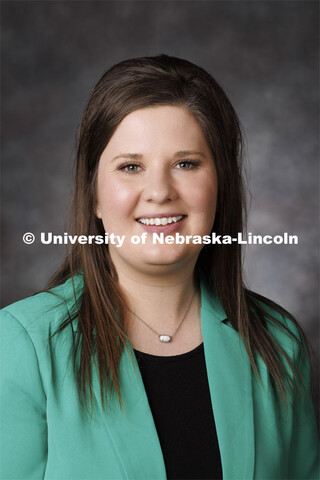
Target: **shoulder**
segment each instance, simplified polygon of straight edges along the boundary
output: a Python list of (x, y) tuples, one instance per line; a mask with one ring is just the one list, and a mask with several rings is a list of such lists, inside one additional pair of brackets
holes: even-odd
[(70, 277), (66, 282), (50, 290), (41, 292), (27, 298), (14, 303), (0, 310), (0, 319), (1, 329), (9, 330), (13, 327), (16, 331), (19, 326), (30, 334), (52, 331), (59, 326), (61, 322), (73, 312), (75, 307), (76, 299), (80, 299), (83, 286), (83, 279), (80, 273), (72, 279)]

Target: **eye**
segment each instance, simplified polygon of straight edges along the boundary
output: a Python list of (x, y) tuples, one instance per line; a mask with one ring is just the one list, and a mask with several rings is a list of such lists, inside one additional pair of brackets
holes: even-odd
[(125, 163), (127, 164), (120, 165), (118, 168), (118, 170), (123, 171), (126, 173), (131, 174), (137, 173), (141, 167), (140, 166), (140, 165), (133, 163)]
[(199, 162), (195, 160), (181, 160), (177, 165), (179, 169), (186, 170), (190, 170), (197, 167), (199, 164)]

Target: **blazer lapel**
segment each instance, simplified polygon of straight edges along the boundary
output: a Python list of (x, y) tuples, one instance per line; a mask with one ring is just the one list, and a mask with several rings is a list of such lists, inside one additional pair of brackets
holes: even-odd
[[(114, 393), (110, 399), (110, 406), (103, 412), (101, 408), (99, 382), (96, 373), (93, 383), (93, 390), (103, 418), (105, 426), (111, 438), (124, 472), (123, 478), (131, 479), (142, 479), (163, 480), (167, 479), (163, 456), (158, 436), (142, 379), (137, 361), (131, 346), (127, 346), (131, 354), (124, 350), (120, 364), (119, 373), (123, 406), (122, 410)], [(130, 358), (132, 354), (133, 364)]]
[(226, 323), (226, 315), (216, 295), (209, 292), (203, 280), (201, 280), (201, 316), (205, 358), (210, 391), (223, 469), (223, 479), (248, 479), (253, 478), (254, 470), (254, 427), (253, 410), (251, 365), (243, 343), (237, 332)]

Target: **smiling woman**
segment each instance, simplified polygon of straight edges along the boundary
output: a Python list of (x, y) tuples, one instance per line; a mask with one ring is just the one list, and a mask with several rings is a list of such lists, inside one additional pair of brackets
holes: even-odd
[(310, 367), (307, 339), (297, 321), (281, 307), (246, 288), (242, 276), (241, 244), (216, 245), (191, 242), (152, 242), (153, 234), (185, 239), (214, 235), (235, 237), (244, 230), (245, 209), (242, 176), (242, 136), (237, 115), (223, 90), (205, 70), (185, 60), (162, 55), (125, 60), (114, 66), (102, 76), (91, 95), (80, 125), (70, 234), (75, 237), (144, 238), (143, 242), (76, 243), (44, 291), (2, 310), (1, 407), (4, 412), (1, 428), (2, 479), (137, 479), (316, 479), (319, 474), (317, 429), (310, 393)]

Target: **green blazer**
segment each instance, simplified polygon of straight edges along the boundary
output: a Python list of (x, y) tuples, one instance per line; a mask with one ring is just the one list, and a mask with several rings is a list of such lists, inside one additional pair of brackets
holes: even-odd
[[(95, 373), (93, 383), (95, 408), (91, 416), (84, 414), (80, 408), (69, 354), (73, 336), (77, 334), (76, 321), (59, 335), (48, 341), (49, 335), (54, 332), (67, 312), (74, 305), (72, 285), (69, 281), (53, 290), (56, 295), (41, 293), (11, 305), (1, 311), (1, 479), (47, 480), (115, 480), (119, 479), (154, 480), (166, 479), (165, 465), (157, 433), (135, 355), (133, 367), (128, 353), (124, 351), (120, 366), (120, 378), (124, 407), (122, 412), (115, 397), (111, 399), (110, 408), (103, 412), (99, 400), (99, 383)], [(257, 381), (251, 371), (249, 359), (238, 333), (231, 327), (216, 295), (210, 293), (201, 280), (201, 314), (205, 359), (223, 469), (223, 479), (319, 479), (318, 440), (314, 409), (309, 405), (306, 409), (301, 401), (294, 399), (286, 412), (282, 412), (275, 398), (273, 386), (263, 362), (259, 362), (262, 386)], [(309, 363), (289, 336), (274, 329), (273, 333), (290, 356), (300, 363), (305, 381), (309, 384)], [(76, 276), (76, 291), (81, 295), (82, 275)]]

